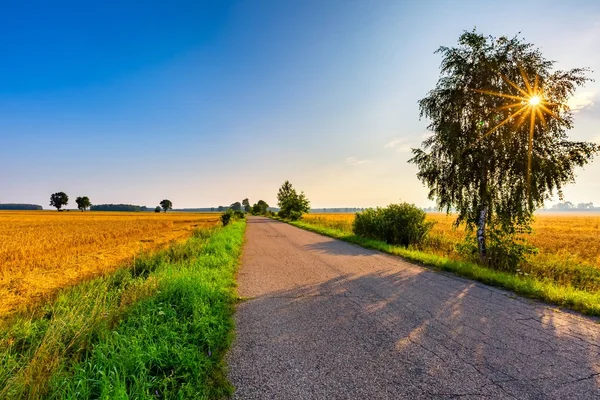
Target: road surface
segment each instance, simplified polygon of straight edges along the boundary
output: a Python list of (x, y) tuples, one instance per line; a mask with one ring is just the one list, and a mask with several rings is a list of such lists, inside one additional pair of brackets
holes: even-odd
[(249, 299), (239, 304), (236, 313), (237, 337), (227, 358), (230, 379), (236, 388), (236, 399), (477, 399), (600, 399), (600, 325), (595, 321), (468, 280), (428, 270), (393, 257), (299, 229), (281, 222), (255, 217), (248, 220), (245, 248), (238, 276), (240, 295)]

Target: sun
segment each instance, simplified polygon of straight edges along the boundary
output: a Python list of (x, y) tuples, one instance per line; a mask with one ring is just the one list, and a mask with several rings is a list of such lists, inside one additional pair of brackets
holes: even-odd
[(485, 90), (474, 89), (477, 92), (488, 95), (502, 97), (514, 101), (499, 107), (494, 111), (510, 110), (511, 114), (502, 121), (481, 136), (478, 141), (483, 139), (504, 125), (512, 121), (516, 121), (515, 132), (529, 118), (529, 126), (527, 176), (527, 190), (530, 191), (530, 180), (532, 164), (533, 145), (536, 122), (537, 117), (545, 128), (547, 126), (546, 117), (548, 116), (557, 120), (561, 118), (553, 112), (550, 108), (560, 105), (548, 101), (538, 75), (535, 76), (535, 82), (531, 83), (523, 69), (519, 67), (522, 80), (523, 78), (524, 88), (518, 85), (503, 74), (499, 73), (502, 80), (516, 90), (517, 94), (502, 93)]
[(539, 96), (535, 95), (529, 99), (529, 103), (531, 106), (535, 106), (539, 105), (542, 101), (542, 100)]

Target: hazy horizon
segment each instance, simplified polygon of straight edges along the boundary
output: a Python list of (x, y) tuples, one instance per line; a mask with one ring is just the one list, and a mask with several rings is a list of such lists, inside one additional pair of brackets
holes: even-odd
[[(466, 1), (438, 4), (424, 2), (360, 1), (331, 1), (291, 2), (267, 1), (219, 2), (184, 2), (166, 5), (107, 2), (100, 4), (46, 2), (4, 5), (0, 9), (0, 50), (4, 56), (0, 69), (0, 203), (33, 203), (48, 208), (50, 193), (65, 191), (73, 208), (76, 196), (89, 196), (92, 204), (123, 203), (153, 206), (168, 197), (176, 208), (225, 206), (248, 197), (252, 203), (260, 199), (275, 207), (277, 189), (286, 180), (307, 194), (313, 208), (382, 206), (401, 200), (428, 208), (427, 189), (416, 179), (416, 167), (407, 163), (411, 147), (417, 147), (426, 135), (427, 120), (419, 120), (417, 101), (433, 88), (439, 76), (440, 57), (433, 52), (440, 46), (454, 46), (462, 31), (474, 29), (493, 36), (518, 34), (542, 49), (545, 58), (558, 61), (556, 68), (590, 67), (594, 79), (570, 102), (576, 112), (570, 138), (600, 142), (598, 95), (600, 91), (600, 3), (589, 1), (560, 2)], [(577, 184), (564, 187), (565, 200), (575, 203), (592, 202), (600, 206), (600, 158), (577, 172)]]

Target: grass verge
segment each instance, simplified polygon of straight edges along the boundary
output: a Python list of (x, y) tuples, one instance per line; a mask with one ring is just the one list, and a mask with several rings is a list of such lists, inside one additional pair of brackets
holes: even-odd
[(223, 228), (197, 231), (187, 242), (175, 245), (154, 255), (139, 257), (132, 265), (107, 276), (84, 283), (62, 293), (55, 302), (26, 315), (21, 315), (8, 322), (0, 333), (0, 398), (100, 399), (125, 399), (218, 398), (232, 394), (232, 389), (226, 378), (223, 357), (231, 342), (233, 333), (233, 313), (236, 300), (235, 285), (235, 272), (242, 247), (245, 222), (240, 221)]
[(403, 247), (390, 245), (384, 242), (365, 238), (338, 229), (319, 226), (301, 221), (284, 221), (294, 226), (327, 236), (365, 247), (401, 257), (409, 261), (440, 270), (454, 273), (460, 276), (479, 281), (494, 286), (509, 290), (524, 296), (544, 301), (580, 312), (587, 315), (600, 316), (600, 292), (589, 292), (568, 286), (562, 286), (548, 280), (543, 280), (532, 277), (526, 277), (490, 269), (474, 263), (454, 260), (449, 258), (417, 250), (408, 249)]

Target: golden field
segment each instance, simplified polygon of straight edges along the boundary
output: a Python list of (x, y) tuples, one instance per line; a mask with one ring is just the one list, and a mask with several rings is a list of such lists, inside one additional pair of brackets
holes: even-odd
[(171, 242), (188, 238), (195, 228), (214, 226), (219, 220), (219, 213), (159, 213), (89, 212), (15, 211), (0, 211), (0, 318), (50, 295), (59, 289), (114, 270), (141, 252), (155, 250)]
[[(600, 267), (600, 213), (563, 214), (538, 214), (533, 224), (533, 233), (527, 240), (539, 249), (539, 257), (545, 257), (552, 256), (567, 259), (572, 263), (581, 263)], [(464, 226), (454, 230), (453, 225), (455, 216), (438, 213), (427, 213), (427, 219), (436, 222), (430, 235), (437, 248), (427, 250), (447, 255), (453, 250), (455, 245), (465, 238)], [(308, 214), (303, 216), (303, 220), (308, 223), (340, 229), (348, 232), (352, 232), (352, 223), (354, 219), (354, 214)]]

